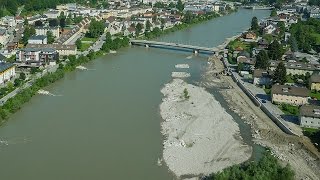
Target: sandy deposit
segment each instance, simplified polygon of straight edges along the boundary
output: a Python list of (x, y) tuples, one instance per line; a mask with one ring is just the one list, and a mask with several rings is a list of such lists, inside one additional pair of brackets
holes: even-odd
[(192, 76), (189, 74), (191, 73), (184, 72), (172, 72), (172, 75), (170, 75), (174, 78), (184, 78)]
[[(161, 117), (165, 120), (162, 124), (162, 133), (166, 138), (163, 144), (164, 145), (163, 158), (171, 171), (181, 178), (190, 178), (199, 175), (205, 175), (219, 171), (229, 166), (243, 162), (250, 158), (252, 151), (251, 147), (244, 144), (239, 133), (239, 128), (232, 118), (214, 97), (203, 88), (188, 84), (180, 79), (175, 79), (170, 83), (166, 84), (161, 91), (164, 95), (163, 102), (160, 106)], [(185, 98), (184, 89), (187, 89), (189, 98)]]

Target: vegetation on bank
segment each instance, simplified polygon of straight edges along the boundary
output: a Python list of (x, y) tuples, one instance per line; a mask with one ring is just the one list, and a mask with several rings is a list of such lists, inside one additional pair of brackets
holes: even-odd
[(303, 128), (303, 134), (308, 137), (309, 137), (312, 142), (312, 143), (316, 144), (317, 149), (320, 151), (320, 129), (308, 128)]
[(270, 151), (266, 151), (262, 158), (261, 158), (259, 162), (246, 162), (242, 164), (238, 165), (235, 165), (225, 169), (223, 171), (213, 174), (208, 177), (205, 177), (204, 180), (234, 180), (238, 179), (245, 180), (270, 180), (268, 179), (277, 180), (293, 180), (294, 178), (294, 172), (289, 165), (282, 167), (279, 163), (277, 159), (271, 155)]
[(288, 104), (281, 104), (278, 106), (285, 115), (295, 115), (295, 116), (299, 115), (299, 106), (295, 106)]

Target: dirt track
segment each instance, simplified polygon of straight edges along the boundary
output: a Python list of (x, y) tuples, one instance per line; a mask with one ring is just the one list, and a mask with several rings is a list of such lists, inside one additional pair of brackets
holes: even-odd
[(222, 62), (216, 58), (212, 57), (209, 60), (210, 64), (204, 78), (203, 85), (209, 87), (215, 86), (216, 87), (222, 87), (221, 92), (226, 99), (231, 109), (242, 117), (245, 122), (251, 125), (254, 142), (270, 148), (275, 157), (277, 157), (284, 165), (288, 163), (290, 164), (296, 173), (296, 179), (320, 179), (320, 159), (319, 161), (320, 154), (307, 137), (300, 137), (288, 135), (281, 131), (279, 127), (268, 117), (264, 113), (259, 107), (255, 106), (252, 102), (229, 76), (220, 75), (224, 68)]

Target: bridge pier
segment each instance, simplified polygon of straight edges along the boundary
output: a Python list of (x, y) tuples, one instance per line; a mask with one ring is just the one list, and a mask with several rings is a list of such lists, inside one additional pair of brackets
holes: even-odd
[(149, 48), (149, 44), (145, 44), (145, 47), (148, 48)]
[(193, 52), (194, 54), (198, 54), (199, 52), (199, 50), (194, 49)]

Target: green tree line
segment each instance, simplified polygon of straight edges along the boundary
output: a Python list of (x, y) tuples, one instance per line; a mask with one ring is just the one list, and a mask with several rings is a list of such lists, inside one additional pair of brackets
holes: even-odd
[(277, 159), (271, 155), (270, 151), (266, 151), (262, 158), (257, 162), (247, 162), (243, 164), (239, 165), (235, 165), (225, 169), (221, 172), (216, 173), (204, 178), (204, 180), (260, 180), (293, 180), (294, 178), (294, 172), (289, 165), (282, 167), (279, 163)]

